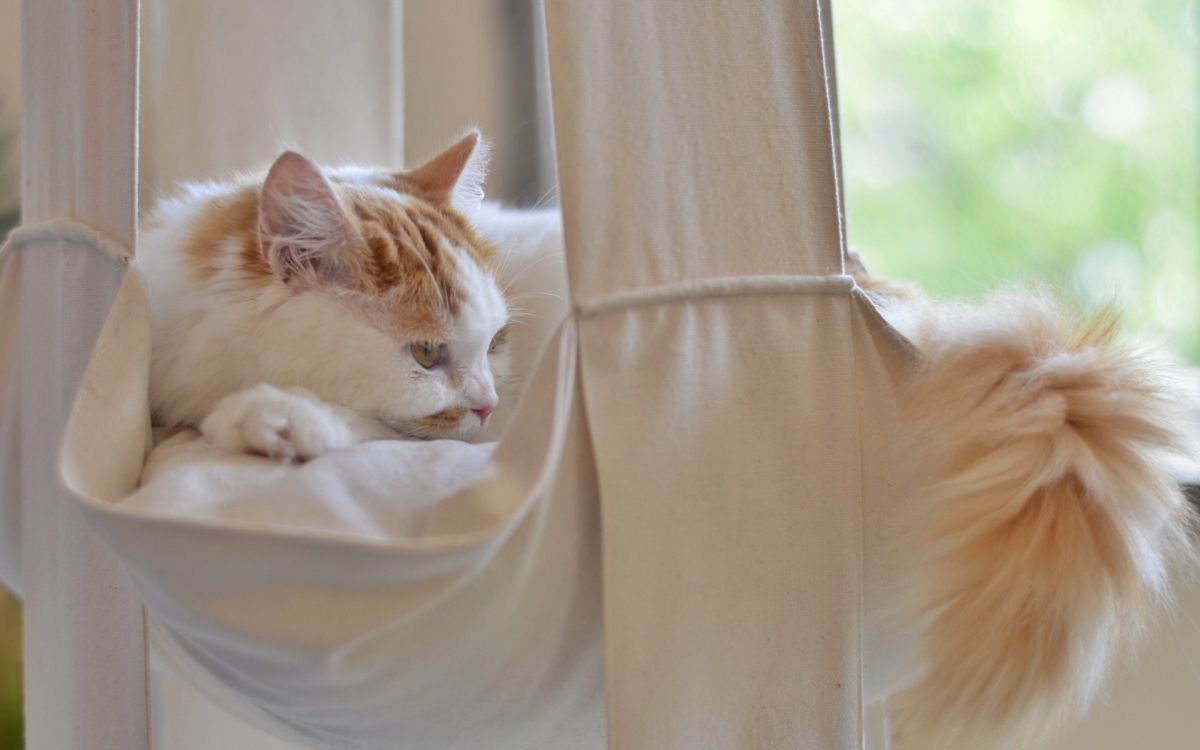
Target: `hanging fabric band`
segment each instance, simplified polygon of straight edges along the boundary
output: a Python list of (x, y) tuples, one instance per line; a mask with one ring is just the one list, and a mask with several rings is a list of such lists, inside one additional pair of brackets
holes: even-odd
[(585, 318), (613, 311), (691, 299), (759, 295), (800, 294), (849, 294), (855, 287), (855, 279), (850, 275), (832, 274), (823, 276), (809, 275), (757, 275), (698, 279), (613, 293), (579, 303), (575, 306), (579, 316)]
[(112, 258), (123, 264), (128, 264), (134, 256), (132, 251), (123, 244), (96, 229), (78, 221), (60, 218), (47, 220), (17, 227), (9, 232), (5, 245), (21, 246), (31, 242), (57, 239), (90, 245), (109, 254)]

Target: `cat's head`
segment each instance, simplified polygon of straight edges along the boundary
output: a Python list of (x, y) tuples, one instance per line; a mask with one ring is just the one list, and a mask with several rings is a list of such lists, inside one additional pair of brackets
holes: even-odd
[[(508, 304), (496, 276), (496, 250), (475, 232), (467, 217), (480, 204), (487, 147), (474, 130), (417, 169), (399, 172), (356, 168), (322, 169), (298, 154), (287, 151), (273, 163), (260, 189), (257, 225), (260, 278), (288, 290), (284, 305), (291, 347), (299, 343), (307, 350), (293, 353), (300, 363), (295, 376), (284, 378), (412, 436), (470, 438), (479, 432), (498, 403), (496, 380), (506, 369), (505, 339), (509, 318)], [(306, 330), (312, 334), (306, 343), (295, 341)]]

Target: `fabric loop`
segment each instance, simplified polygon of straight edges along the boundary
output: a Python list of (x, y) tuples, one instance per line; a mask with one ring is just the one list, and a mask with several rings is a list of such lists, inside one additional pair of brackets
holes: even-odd
[(578, 303), (576, 307), (579, 317), (590, 317), (614, 311), (691, 299), (757, 295), (802, 294), (849, 294), (856, 287), (853, 276), (842, 274), (820, 275), (758, 275), (699, 279), (664, 285), (647, 287), (614, 293)]
[(57, 218), (16, 227), (10, 231), (6, 244), (21, 246), (32, 242), (59, 239), (92, 246), (107, 253), (114, 259), (123, 264), (127, 264), (133, 259), (133, 252), (125, 245), (102, 232), (86, 224), (71, 219)]

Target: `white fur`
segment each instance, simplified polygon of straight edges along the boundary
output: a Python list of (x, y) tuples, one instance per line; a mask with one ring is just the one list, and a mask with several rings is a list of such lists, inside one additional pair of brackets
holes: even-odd
[(477, 143), (456, 183), (451, 200), (453, 207), (464, 214), (470, 216), (480, 208), (485, 196), (484, 185), (491, 154), (491, 144), (476, 130)]
[(486, 203), (470, 216), (477, 231), (494, 243), (499, 252), (499, 274), (508, 301), (510, 318), (509, 343), (494, 366), (500, 403), (485, 429), (483, 438), (497, 439), (507, 426), (522, 389), (528, 369), (535, 363), (547, 336), (566, 311), (567, 285), (561, 216), (557, 210), (505, 210), (495, 204)]
[(310, 392), (298, 388), (280, 389), (266, 383), (223, 397), (200, 425), (200, 432), (217, 446), (237, 453), (256, 453), (274, 458), (307, 460), (327, 452), (347, 447), (369, 438), (383, 435), (351, 411), (322, 401)]
[[(479, 435), (484, 421), (470, 411), (456, 428), (438, 431), (415, 427), (412, 422), (448, 409), (495, 407), (497, 399), (495, 370), (507, 370), (507, 353), (487, 354), (493, 336), (508, 320), (507, 306), (496, 280), (456, 247), (454, 251), (467, 295), (448, 335), (445, 365), (426, 371), (409, 353), (411, 341), (370, 323), (356, 303), (355, 293), (332, 286), (296, 291), (280, 280), (265, 286), (245, 283), (232, 239), (218, 251), (215, 276), (203, 283), (189, 274), (179, 254), (207, 202), (236, 188), (213, 183), (190, 187), (178, 198), (163, 203), (140, 236), (138, 260), (148, 281), (153, 325), (151, 403), (157, 422), (169, 426), (207, 425), (211, 439), (229, 448), (304, 459), (317, 447), (328, 450), (346, 444), (346, 430), (355, 440), (387, 433), (386, 426), (410, 436), (470, 439)], [(349, 412), (373, 420), (374, 429), (336, 428), (321, 423), (341, 419)], [(281, 423), (298, 440), (288, 447), (278, 444)], [(262, 384), (308, 390), (307, 395), (256, 388)], [(304, 404), (315, 399), (347, 408), (310, 408)], [(250, 389), (239, 399), (221, 400)]]

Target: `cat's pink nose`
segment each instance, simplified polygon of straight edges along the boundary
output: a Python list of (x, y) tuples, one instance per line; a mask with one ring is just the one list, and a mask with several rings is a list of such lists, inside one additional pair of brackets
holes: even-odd
[(489, 405), (478, 408), (471, 409), (480, 419), (481, 423), (485, 423), (494, 409), (494, 405)]

